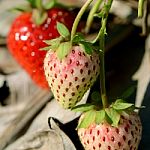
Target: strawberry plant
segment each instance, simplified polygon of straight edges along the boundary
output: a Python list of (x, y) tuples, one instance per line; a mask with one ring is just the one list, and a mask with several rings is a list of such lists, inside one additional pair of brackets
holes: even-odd
[[(138, 115), (135, 111), (136, 107), (132, 103), (128, 103), (121, 99), (114, 100), (113, 103), (109, 103), (109, 99), (107, 96), (105, 85), (105, 66), (104, 61), (105, 47), (105, 43), (106, 27), (109, 13), (113, 0), (101, 1), (103, 0), (97, 0), (90, 10), (87, 20), (85, 31), (87, 34), (89, 31), (93, 21), (93, 17), (97, 17), (101, 19), (101, 24), (100, 29), (96, 38), (92, 41), (87, 41), (82, 34), (76, 33), (77, 27), (79, 23), (82, 16), (93, 0), (87, 0), (79, 12), (72, 26), (71, 35), (66, 26), (60, 23), (57, 23), (57, 29), (61, 36), (55, 39), (46, 41), (44, 42), (50, 45), (42, 50), (48, 50), (47, 54), (44, 60), (44, 68), (46, 77), (54, 95), (55, 99), (65, 108), (72, 108), (73, 111), (78, 111), (83, 112), (79, 120), (79, 123), (77, 127), (77, 131), (80, 139), (83, 146), (86, 150), (137, 150), (141, 137), (142, 131), (142, 127), (140, 119)], [(100, 76), (100, 94), (95, 92), (93, 94), (93, 101), (96, 101), (96, 105), (93, 103), (89, 103), (75, 106), (82, 98), (84, 94), (93, 84), (96, 80), (99, 74)], [(139, 0), (139, 10), (138, 14), (140, 18), (142, 15), (143, 4), (143, 0)]]
[(46, 54), (46, 52), (45, 51), (41, 51), (38, 49), (47, 45), (42, 41), (44, 40), (51, 39), (55, 38), (59, 36), (59, 34), (56, 28), (56, 22), (60, 22), (66, 25), (69, 30), (71, 30), (72, 25), (76, 15), (73, 11), (71, 11), (57, 3), (55, 0), (49, 2), (43, 5), (41, 0), (26, 0), (30, 3), (29, 7), (18, 7), (14, 9), (22, 12), (14, 21), (9, 32), (7, 40), (7, 44), (10, 51), (14, 57), (30, 76), (36, 84), (43, 88), (48, 89), (49, 89), (49, 87), (45, 78), (43, 66), (43, 61)]

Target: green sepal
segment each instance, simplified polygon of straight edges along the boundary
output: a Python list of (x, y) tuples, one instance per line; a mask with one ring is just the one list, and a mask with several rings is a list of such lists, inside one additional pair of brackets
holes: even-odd
[(14, 12), (31, 12), (33, 10), (27, 5), (23, 5), (25, 6), (18, 6), (11, 9), (9, 9), (9, 11)]
[(57, 45), (57, 43), (61, 44), (60, 43), (63, 39), (61, 36), (59, 37), (54, 39), (48, 40), (44, 40), (44, 44), (45, 43), (48, 45)]
[(57, 22), (57, 29), (59, 33), (62, 37), (66, 38), (70, 36), (70, 33), (67, 27), (63, 24), (59, 22)]
[(25, 0), (29, 2), (32, 8), (36, 8), (41, 9), (43, 8), (42, 4), (42, 0)]
[(135, 105), (131, 103), (127, 103), (122, 100), (123, 99), (119, 99), (115, 101), (116, 102), (112, 104), (112, 107), (116, 110), (124, 110), (129, 108)]
[(74, 36), (74, 37), (72, 41), (74, 44), (78, 44), (82, 41), (85, 41), (85, 39), (83, 35), (84, 34), (78, 33)]
[(95, 106), (91, 104), (80, 104), (82, 105), (78, 105), (72, 108), (73, 111), (78, 112), (84, 112), (94, 109)]
[(50, 0), (43, 6), (45, 10), (48, 10), (54, 7), (57, 2), (56, 0)]
[(42, 0), (35, 0), (35, 5), (37, 9), (42, 10), (43, 9)]
[(56, 51), (60, 45), (60, 44), (64, 38), (60, 36), (60, 37), (54, 39), (48, 40), (46, 40), (42, 41), (48, 45), (51, 45), (43, 48), (40, 48), (40, 50), (49, 50)]
[(47, 46), (47, 47), (40, 48), (39, 50), (43, 50), (47, 51), (51, 49), (51, 46)]
[(117, 127), (120, 120), (120, 115), (115, 109), (111, 108), (106, 108), (105, 110), (109, 118), (111, 119), (112, 123), (113, 126)]
[(103, 122), (105, 118), (105, 110), (99, 110), (101, 111), (96, 111), (96, 115), (95, 120), (96, 124), (99, 124)]
[(72, 45), (71, 46), (71, 42), (64, 42), (62, 43), (61, 43), (56, 52), (59, 59), (61, 60), (66, 56), (67, 56), (70, 50)]
[(47, 13), (45, 12), (41, 13), (38, 9), (34, 9), (36, 10), (33, 10), (33, 14), (32, 17), (33, 21), (36, 25), (40, 25), (44, 23), (47, 18)]
[(87, 54), (91, 55), (93, 51), (93, 48), (91, 43), (89, 42), (84, 41), (80, 41), (81, 46), (82, 46)]
[(47, 51), (52, 50), (50, 51), (55, 51), (59, 48), (57, 47), (59, 46), (53, 45), (45, 47), (38, 49), (42, 51), (42, 50)]
[(78, 128), (88, 128), (91, 124), (95, 122), (96, 111), (92, 110), (91, 111), (85, 112), (84, 117), (81, 121), (77, 127)]
[(36, 8), (36, 0), (25, 0), (29, 2), (32, 8)]

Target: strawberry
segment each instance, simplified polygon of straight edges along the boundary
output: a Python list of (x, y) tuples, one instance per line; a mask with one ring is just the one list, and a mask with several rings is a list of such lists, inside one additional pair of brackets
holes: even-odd
[[(27, 72), (35, 82), (38, 85), (43, 88), (48, 89), (49, 87), (45, 78), (43, 66), (43, 61), (45, 57), (46, 53), (45, 51), (42, 51), (38, 50), (42, 47), (46, 46), (46, 45), (43, 41), (43, 40), (52, 39), (58, 37), (59, 35), (58, 31), (56, 29), (56, 24), (57, 22), (61, 22), (65, 24), (68, 28), (70, 31), (75, 18), (75, 14), (72, 12), (63, 8), (52, 8), (44, 11), (43, 16), (38, 18), (37, 8), (36, 11), (27, 12), (24, 12), (15, 19), (12, 25), (7, 39), (8, 47), (10, 51), (15, 58), (19, 63)], [(35, 2), (37, 1), (32, 1)]]
[(73, 107), (76, 103), (80, 101), (84, 94), (93, 84), (99, 74), (99, 69), (100, 71), (99, 65), (100, 61), (99, 60), (99, 56), (95, 53), (94, 52), (90, 55), (86, 53), (83, 47), (79, 46), (71, 46), (69, 50), (70, 52), (63, 60), (59, 59), (56, 52), (50, 50), (47, 54), (44, 61), (44, 68), (46, 77), (56, 100), (65, 108), (69, 108)]
[[(122, 110), (125, 108), (119, 108), (123, 106), (127, 108), (128, 107), (132, 106), (132, 104), (126, 103), (124, 103), (119, 100), (120, 101), (116, 101), (115, 105), (112, 105), (108, 108), (100, 110), (92, 109), (95, 107), (91, 105), (84, 107), (82, 105), (82, 109), (86, 110), (81, 116), (79, 120), (78, 131), (78, 135), (85, 150), (137, 150), (138, 148), (139, 143), (141, 139), (142, 127), (140, 119), (138, 115), (138, 114), (133, 111), (128, 111)], [(76, 109), (81, 110), (78, 105), (78, 108), (73, 108)]]
[(106, 122), (98, 124), (91, 124), (87, 129), (83, 128), (78, 129), (78, 134), (80, 138), (81, 142), (86, 150), (136, 150), (138, 149), (138, 145), (141, 138), (141, 123), (139, 118), (136, 113), (132, 114), (128, 115), (130, 116), (123, 116), (122, 114), (121, 118), (120, 123), (118, 127), (114, 127), (109, 124)]

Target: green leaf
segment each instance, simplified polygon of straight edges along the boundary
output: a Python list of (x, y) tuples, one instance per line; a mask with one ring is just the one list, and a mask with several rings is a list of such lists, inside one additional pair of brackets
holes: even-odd
[(57, 22), (57, 29), (60, 35), (65, 38), (70, 36), (70, 33), (67, 27), (63, 24), (59, 22)]
[(96, 111), (92, 110), (87, 112), (86, 112), (84, 117), (80, 123), (77, 128), (88, 128), (93, 122), (94, 124), (96, 113)]
[(85, 39), (83, 35), (84, 34), (78, 33), (74, 36), (74, 37), (72, 42), (76, 44), (80, 43), (81, 41), (85, 41)]
[(131, 103), (127, 103), (120, 99), (118, 100), (113, 104), (112, 103), (112, 107), (116, 110), (123, 110), (131, 107), (135, 105)]
[(125, 89), (125, 92), (120, 96), (124, 99), (127, 99), (129, 97), (135, 92), (135, 88), (137, 87), (134, 86), (129, 87), (126, 91)]
[(94, 109), (94, 105), (88, 104), (80, 104), (82, 105), (78, 105), (72, 108), (73, 111), (78, 112), (84, 112), (88, 111), (92, 109)]
[(57, 52), (57, 55), (60, 60), (62, 60), (66, 55), (67, 57), (67, 53), (68, 54), (70, 50), (72, 45), (71, 46), (71, 42), (64, 42), (62, 43), (61, 43), (56, 52)]
[(92, 44), (88, 42), (82, 41), (79, 42), (82, 44), (82, 45), (84, 49), (87, 54), (91, 55), (93, 51)]
[(105, 118), (105, 111), (103, 110), (99, 110), (101, 111), (96, 111), (96, 115), (95, 120), (96, 124), (100, 124)]
[(120, 119), (120, 115), (115, 109), (111, 108), (106, 108), (105, 110), (108, 116), (112, 121), (112, 125), (116, 127), (117, 127)]

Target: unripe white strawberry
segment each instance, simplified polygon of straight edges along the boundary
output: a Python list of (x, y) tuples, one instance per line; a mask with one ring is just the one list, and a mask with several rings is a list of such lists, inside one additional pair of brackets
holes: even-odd
[[(141, 139), (142, 127), (141, 122), (139, 116), (135, 113), (133, 112), (128, 115), (121, 114), (121, 117), (117, 127), (115, 127), (108, 123), (104, 121), (104, 122), (97, 124), (92, 122), (88, 128), (79, 128), (78, 130), (78, 134), (82, 144), (84, 146), (85, 150), (137, 150), (138, 148), (139, 143)], [(83, 114), (80, 119), (80, 123), (84, 117), (84, 114)]]
[(63, 59), (59, 59), (57, 55), (57, 51), (48, 51), (44, 61), (44, 67), (46, 78), (53, 93), (56, 100), (65, 108), (72, 108), (75, 104), (81, 100), (85, 92), (92, 86), (99, 74), (100, 69), (100, 65), (99, 55), (95, 52), (93, 51), (91, 55), (87, 54), (82, 46), (71, 46), (70, 50), (70, 53), (66, 55)]

